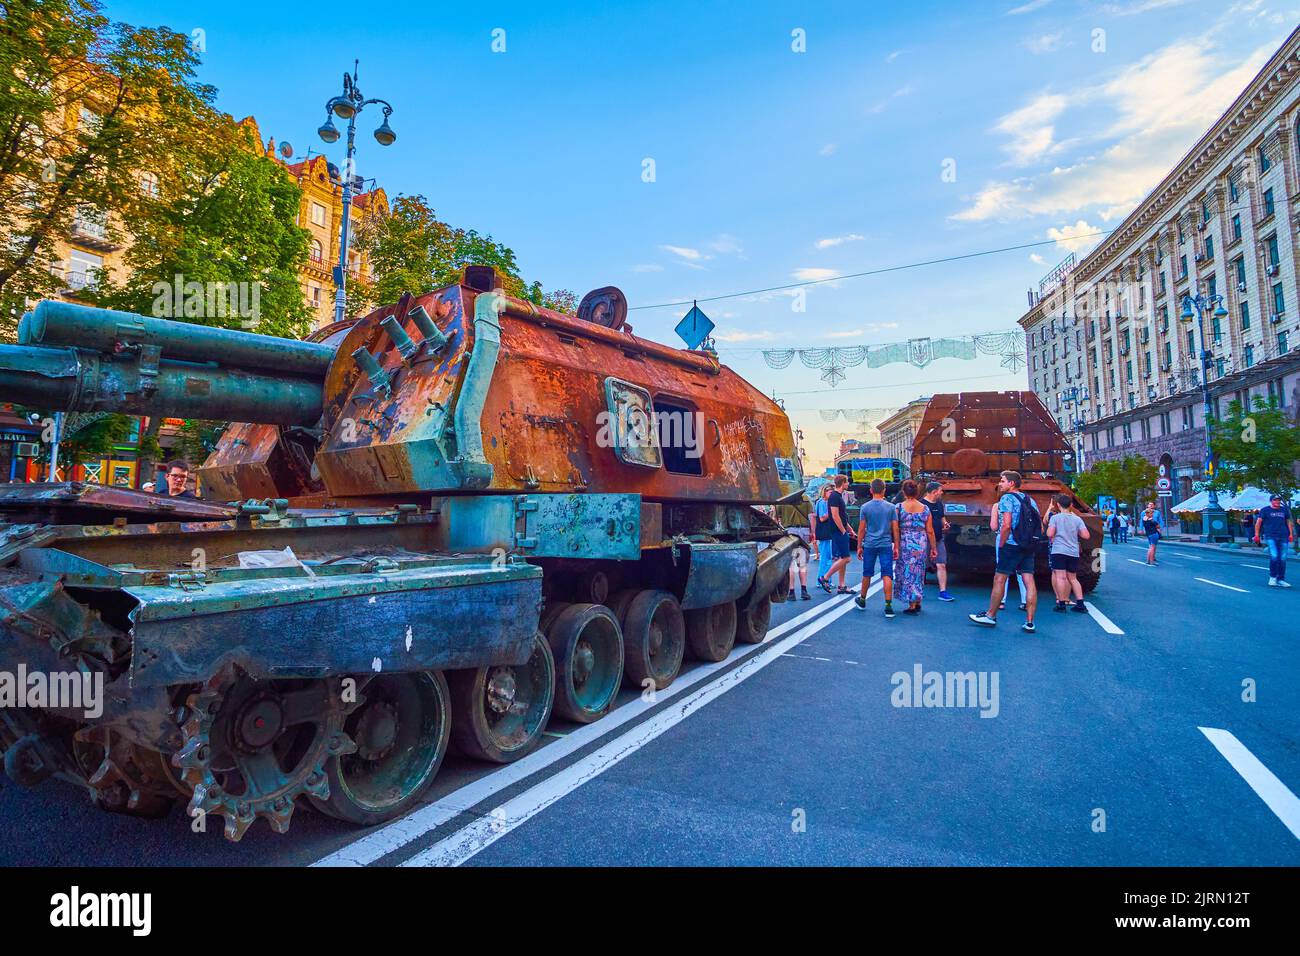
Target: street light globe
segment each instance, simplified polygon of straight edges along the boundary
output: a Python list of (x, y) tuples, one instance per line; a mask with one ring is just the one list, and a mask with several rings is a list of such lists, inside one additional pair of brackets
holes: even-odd
[(327, 121), (318, 128), (318, 133), (321, 139), (327, 143), (335, 143), (339, 138), (339, 131), (334, 125), (331, 119), (327, 117)]
[(1195, 316), (1190, 298), (1184, 300), (1181, 314), (1181, 318), (1186, 321), (1191, 321)]
[(356, 109), (353, 103), (347, 99), (342, 97), (333, 99), (330, 105), (333, 113), (341, 119), (345, 120), (349, 120), (356, 115)]
[(1221, 319), (1227, 317), (1229, 314), (1221, 300), (1216, 306), (1214, 313), (1213, 312), (1214, 317)]
[(389, 146), (395, 141), (396, 135), (386, 120), (374, 132), (374, 137), (382, 146)]

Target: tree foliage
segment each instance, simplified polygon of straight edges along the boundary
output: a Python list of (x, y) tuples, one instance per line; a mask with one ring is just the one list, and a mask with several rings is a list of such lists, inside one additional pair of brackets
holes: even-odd
[(214, 89), (196, 81), (197, 56), (186, 35), (163, 28), (136, 27), (108, 20), (97, 0), (4, 0), (0, 26), (0, 336), (10, 339), (26, 300), (50, 296), (63, 287), (66, 263), (57, 262), (54, 240), (71, 232), (74, 220), (102, 224), (108, 240), (119, 241), (156, 213), (158, 199), (141, 182), (146, 175), (162, 183), (175, 179), (185, 167), (191, 146), (201, 140), (214, 118)]
[(252, 132), (221, 116), (191, 157), (189, 174), (168, 184), (154, 215), (138, 224), (134, 241), (125, 256), (125, 276), (102, 283), (90, 296), (103, 306), (297, 338), (309, 331), (312, 316), (305, 302), (297, 272), (308, 256), (308, 232), (295, 223), (302, 191), (277, 162), (263, 155)]
[(371, 307), (396, 301), (405, 292), (421, 293), (462, 280), (467, 265), (490, 265), (496, 269), (506, 294), (561, 311), (575, 312), (578, 300), (570, 290), (545, 291), (539, 281), (528, 283), (523, 279), (513, 250), (476, 230), (454, 227), (439, 218), (422, 195), (397, 196), (388, 215), (368, 217), (356, 230), (356, 244), (367, 253), (375, 278), (368, 288), (350, 286), (350, 295), (358, 306), (350, 311), (359, 313)]
[(1118, 503), (1133, 505), (1141, 495), (1154, 490), (1158, 476), (1158, 468), (1143, 456), (1131, 455), (1123, 458), (1099, 461), (1090, 469), (1075, 476), (1074, 488), (1076, 495), (1083, 500), (1094, 505), (1101, 496), (1113, 496)]
[(1288, 418), (1275, 397), (1254, 396), (1253, 409), (1248, 411), (1239, 400), (1229, 403), (1227, 416), (1211, 421), (1210, 438), (1211, 449), (1218, 458), (1215, 482), (1216, 490), (1236, 490), (1248, 485), (1283, 495), (1288, 501), (1300, 485), (1295, 470), (1300, 454), (1300, 428)]

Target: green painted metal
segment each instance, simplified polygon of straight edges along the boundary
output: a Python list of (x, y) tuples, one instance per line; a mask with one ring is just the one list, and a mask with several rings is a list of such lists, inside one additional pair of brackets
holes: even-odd
[(455, 406), (454, 421), (457, 455), (451, 462), (463, 488), (485, 488), (491, 482), (493, 470), (484, 453), (481, 419), (495, 369), (500, 348), (500, 313), (506, 305), (505, 297), (494, 292), (480, 294), (475, 301), (473, 348)]
[(451, 548), (480, 551), (499, 548), (531, 558), (566, 558), (637, 560), (641, 553), (641, 496), (637, 494), (534, 494), (526, 495), (482, 495), (450, 498), (443, 504)]
[(0, 397), (33, 408), (74, 412), (109, 412), (133, 415), (165, 415), (278, 424), (314, 425), (320, 419), (323, 398), (321, 382), (303, 378), (280, 377), (239, 368), (222, 369), (214, 366), (167, 360), (149, 362), (144, 356), (128, 353), (104, 354), (81, 349), (0, 345)]
[(323, 377), (334, 357), (334, 350), (326, 345), (87, 306), (47, 299), (39, 303), (20, 323), (18, 343), (25, 345), (67, 346), (110, 353), (122, 346), (156, 346), (164, 358), (200, 362), (216, 362), (228, 367), (260, 369), (284, 374)]

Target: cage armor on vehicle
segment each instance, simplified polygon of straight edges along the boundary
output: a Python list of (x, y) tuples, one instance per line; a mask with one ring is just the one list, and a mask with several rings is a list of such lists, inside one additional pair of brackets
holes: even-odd
[(929, 400), (914, 440), (911, 470), (922, 489), (929, 480), (940, 481), (950, 529), (945, 537), (949, 573), (991, 576), (995, 567), (995, 533), (990, 527), (990, 517), (1000, 497), (996, 487), (1002, 471), (1016, 471), (1022, 475), (1021, 492), (1035, 501), (1045, 522), (1036, 558), (1036, 579), (1042, 587), (1050, 587), (1046, 522), (1051, 499), (1062, 492), (1071, 496), (1073, 508), (1089, 530), (1089, 539), (1080, 543), (1079, 580), (1086, 594), (1097, 586), (1103, 569), (1101, 518), (1060, 479), (1073, 452), (1068, 440), (1034, 392), (1029, 391), (940, 393)]
[(798, 540), (752, 505), (791, 499), (803, 484), (789, 421), (778, 406), (706, 352), (673, 349), (632, 335), (618, 289), (600, 289), (584, 298), (577, 318), (502, 295), (492, 269), (471, 266), (463, 283), (401, 301), (296, 341), (48, 301), (22, 319), (19, 345), (0, 345), (0, 398), (43, 411), (177, 415), (236, 420), (198, 471), (208, 502), (77, 483), (0, 486), (0, 671), (103, 681), (102, 713), (51, 700), (38, 707), (0, 706), (0, 744), (8, 777), (29, 786), (53, 776), (79, 784), (105, 809), (156, 816), (183, 799), (192, 815), (216, 813), (236, 841), (259, 816), (283, 833), (301, 797), (325, 813), (362, 825), (391, 819), (417, 804), (453, 742), (468, 757), (512, 761), (536, 748), (549, 719), (592, 722), (609, 710), (620, 686), (665, 688), (677, 677), (684, 655), (720, 661), (737, 641), (762, 641)]

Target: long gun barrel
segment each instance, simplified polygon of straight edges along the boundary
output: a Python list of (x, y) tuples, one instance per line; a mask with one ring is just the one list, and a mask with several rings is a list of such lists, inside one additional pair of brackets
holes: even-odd
[(315, 425), (322, 412), (323, 379), (335, 352), (324, 345), (46, 300), (24, 317), (19, 328), (19, 345), (0, 345), (0, 399), (42, 409), (208, 418), (271, 424)]

